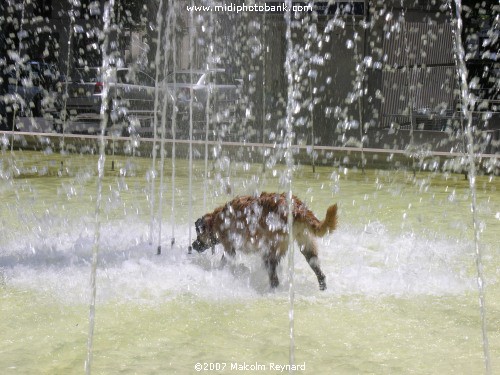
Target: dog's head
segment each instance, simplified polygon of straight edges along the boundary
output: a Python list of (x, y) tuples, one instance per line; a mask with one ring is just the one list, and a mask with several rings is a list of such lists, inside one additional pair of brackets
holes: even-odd
[(209, 248), (215, 246), (218, 242), (218, 241), (206, 217), (203, 217), (196, 220), (195, 225), (197, 235), (197, 239), (192, 243), (192, 248), (199, 252), (203, 252)]

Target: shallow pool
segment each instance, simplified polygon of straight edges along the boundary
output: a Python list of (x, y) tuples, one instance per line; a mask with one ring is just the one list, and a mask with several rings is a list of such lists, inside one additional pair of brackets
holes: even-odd
[[(360, 170), (344, 168), (301, 166), (294, 175), (293, 191), (322, 219), (329, 204), (339, 202), (339, 229), (319, 241), (321, 265), (327, 277), (328, 290), (320, 292), (314, 275), (296, 248), (295, 258), (295, 361), (298, 373), (323, 374), (480, 374), (485, 372), (476, 276), (469, 184), (463, 175), (425, 172)], [(154, 221), (153, 239), (162, 228), (162, 255), (156, 255), (156, 245), (150, 243), (150, 190), (147, 171), (152, 161), (146, 158), (107, 157), (103, 189), (102, 223), (97, 276), (97, 302), (92, 373), (101, 374), (279, 373), (289, 362), (289, 330), (288, 273), (286, 261), (279, 268), (280, 287), (271, 292), (260, 258), (241, 254), (224, 269), (218, 269), (222, 251), (187, 254), (191, 221), (237, 194), (281, 190), (277, 176), (255, 164), (241, 166), (235, 163), (223, 177), (212, 168), (206, 181), (203, 161), (196, 161), (193, 170), (193, 196), (188, 195), (188, 164), (178, 159), (175, 186), (170, 182), (171, 162), (167, 161), (163, 191), (163, 219)], [(7, 374), (82, 374), (87, 353), (90, 266), (95, 227), (96, 157), (18, 152), (2, 154), (1, 176), (0, 293), (0, 372)], [(499, 178), (484, 176), (477, 178), (480, 237), (486, 283), (486, 312), (490, 354), (494, 372), (500, 368), (500, 305), (498, 228), (500, 217)], [(176, 199), (172, 214), (172, 188)], [(170, 245), (173, 232), (176, 244)]]

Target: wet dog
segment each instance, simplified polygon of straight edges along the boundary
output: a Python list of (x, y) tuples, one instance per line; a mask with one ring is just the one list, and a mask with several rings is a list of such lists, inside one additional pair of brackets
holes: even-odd
[[(276, 268), (281, 258), (285, 255), (288, 248), (288, 204), (285, 194), (269, 193), (264, 192), (259, 196), (239, 196), (231, 201), (198, 219), (195, 224), (197, 237), (192, 246), (196, 251), (201, 252), (218, 244), (223, 246), (225, 255), (234, 256), (237, 250), (245, 252), (261, 252), (269, 275), (271, 287), (277, 287), (279, 283)], [(325, 219), (321, 221), (294, 195), (292, 201), (292, 235), (298, 244), (301, 252), (316, 275), (321, 290), (326, 289), (325, 276), (321, 270), (318, 258), (318, 250), (314, 237), (321, 237), (336, 228), (337, 222), (337, 205), (331, 205), (327, 210)], [(221, 262), (225, 263), (224, 254)]]

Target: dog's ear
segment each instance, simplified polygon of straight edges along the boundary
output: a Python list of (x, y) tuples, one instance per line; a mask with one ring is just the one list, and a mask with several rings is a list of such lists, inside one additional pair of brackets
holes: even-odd
[(196, 231), (198, 235), (202, 234), (204, 232), (205, 228), (205, 224), (203, 218), (198, 218), (200, 219), (196, 220), (195, 225)]

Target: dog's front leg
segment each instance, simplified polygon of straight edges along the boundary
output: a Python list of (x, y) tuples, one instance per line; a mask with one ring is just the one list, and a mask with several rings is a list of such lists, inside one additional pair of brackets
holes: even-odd
[(271, 288), (277, 288), (279, 284), (279, 280), (276, 271), (277, 266), (278, 262), (274, 257), (266, 257), (264, 260), (266, 269), (267, 269), (269, 276)]
[(223, 269), (226, 265), (228, 262), (226, 256), (225, 256), (226, 254), (234, 258), (235, 254), (235, 250), (232, 248), (228, 251), (225, 246), (224, 249), (224, 251), (222, 256), (220, 264), (219, 269)]
[(223, 253), (220, 264), (219, 269), (223, 269), (226, 265), (227, 264), (227, 260), (225, 256), (225, 253)]

